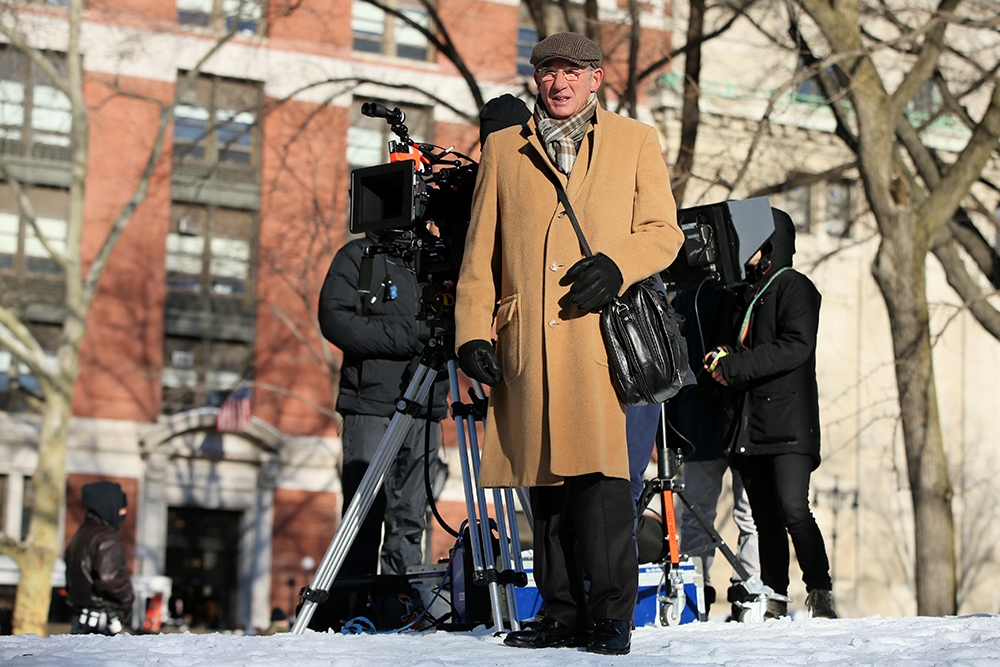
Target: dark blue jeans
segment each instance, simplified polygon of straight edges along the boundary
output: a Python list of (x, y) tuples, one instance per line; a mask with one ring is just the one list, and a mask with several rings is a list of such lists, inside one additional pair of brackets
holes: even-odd
[(750, 503), (758, 534), (762, 582), (778, 593), (787, 594), (789, 582), (788, 572), (790, 557), (786, 532), (791, 537), (807, 590), (832, 590), (829, 562), (821, 532), (809, 508), (809, 482), (815, 459), (806, 454), (781, 454), (737, 457), (734, 462), (742, 478)]
[(643, 473), (651, 459), (661, 412), (661, 404), (651, 404), (640, 406), (627, 406), (626, 411), (626, 435), (629, 463), (631, 494), (634, 505), (638, 500), (643, 488)]

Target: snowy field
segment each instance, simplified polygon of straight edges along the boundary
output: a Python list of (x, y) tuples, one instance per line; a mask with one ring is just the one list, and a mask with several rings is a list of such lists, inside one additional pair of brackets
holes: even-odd
[(695, 623), (674, 628), (644, 627), (634, 632), (631, 655), (618, 657), (591, 655), (580, 649), (518, 649), (505, 646), (485, 628), (465, 633), (428, 632), (370, 636), (308, 633), (302, 636), (282, 635), (253, 637), (216, 634), (183, 634), (105, 637), (59, 635), (44, 639), (33, 636), (0, 637), (0, 665), (7, 667), (320, 667), (464, 667), (473, 666), (562, 667), (566, 665), (630, 665), (645, 667), (720, 665), (736, 667), (851, 667), (865, 664), (879, 667), (1000, 666), (1000, 615), (979, 615), (965, 617), (778, 620), (759, 624)]

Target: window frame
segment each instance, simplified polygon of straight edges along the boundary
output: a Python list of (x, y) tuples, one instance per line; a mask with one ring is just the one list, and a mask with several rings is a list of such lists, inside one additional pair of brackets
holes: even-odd
[[(44, 254), (30, 253), (34, 231), (18, 205), (8, 185), (0, 180), (0, 240), (12, 237), (10, 233), (4, 231), (11, 217), (17, 217), (17, 228), (14, 234), (14, 253), (3, 252), (4, 243), (0, 243), (0, 274), (20, 280), (63, 280), (63, 268), (41, 247)], [(51, 222), (62, 222), (63, 237), (44, 237), (54, 248), (65, 250), (68, 239), (69, 215), (69, 191), (62, 188), (34, 185), (26, 190), (35, 212), (36, 222), (44, 232), (46, 227), (52, 228)], [(53, 270), (31, 270), (32, 258), (53, 266)], [(11, 266), (4, 266), (3, 257), (12, 257)], [(55, 217), (58, 211), (64, 211), (61, 217)]]
[[(224, 33), (228, 31), (228, 24), (231, 17), (226, 8), (227, 0), (208, 0), (212, 5), (212, 9), (208, 12), (191, 10), (182, 10), (177, 2), (177, 23), (182, 30), (201, 29), (214, 33)], [(252, 29), (238, 29), (235, 34), (246, 37), (267, 37), (268, 0), (254, 0), (260, 8), (260, 17), (256, 19)], [(191, 18), (204, 16), (204, 20), (192, 20), (184, 21), (185, 13)]]
[[(165, 256), (167, 288), (168, 293), (189, 295), (199, 299), (213, 299), (217, 298), (244, 301), (254, 299), (256, 294), (257, 260), (259, 249), (259, 216), (256, 211), (205, 204), (174, 201), (171, 206)], [(243, 261), (247, 267), (243, 293), (229, 293), (214, 290), (213, 278), (222, 279), (228, 277), (222, 274), (213, 273), (212, 265), (242, 260), (231, 256), (225, 257), (216, 254), (212, 241), (223, 239), (247, 241), (247, 256)], [(175, 258), (196, 257), (195, 253), (178, 251), (172, 253), (170, 247), (173, 242), (179, 249), (184, 246), (183, 238), (202, 238), (201, 251), (197, 256), (200, 267), (197, 291), (170, 285), (171, 275), (170, 261), (173, 256), (177, 265), (182, 264)], [(218, 235), (217, 228), (225, 223), (220, 218), (220, 211), (223, 217), (233, 214), (249, 216), (249, 223), (245, 239)], [(182, 220), (189, 211), (202, 211), (200, 222), (203, 227), (201, 234), (185, 233), (182, 229)], [(177, 271), (177, 275), (196, 275), (189, 272)]]
[[(170, 415), (201, 407), (220, 407), (230, 392), (243, 381), (251, 377), (253, 367), (254, 343), (246, 341), (235, 341), (205, 337), (165, 335), (163, 343), (164, 355), (161, 373), (161, 397), (160, 414)], [(245, 354), (240, 371), (227, 370), (224, 365), (210, 366), (213, 358), (218, 359), (213, 350), (213, 346), (228, 346), (234, 350), (242, 347)], [(193, 364), (189, 367), (173, 365), (173, 352), (183, 352), (185, 347), (193, 350)], [(179, 378), (186, 369), (194, 376), (194, 384), (181, 384), (177, 386), (168, 386), (165, 381), (169, 375), (176, 373)], [(230, 382), (210, 382), (211, 373), (231, 373), (234, 377)]]
[[(260, 171), (262, 136), (260, 124), (263, 113), (263, 91), (260, 82), (234, 79), (208, 74), (200, 74), (184, 100), (175, 109), (173, 135), (173, 160), (176, 166), (189, 166), (242, 171), (256, 176)], [(220, 160), (220, 144), (226, 150), (238, 153), (244, 151), (234, 151), (235, 144), (220, 142), (219, 135), (226, 122), (231, 123), (244, 113), (253, 114), (253, 120), (247, 133), (250, 139), (247, 162), (243, 163), (230, 160)], [(246, 88), (243, 94), (256, 96), (249, 109), (223, 109), (220, 93), (224, 86), (241, 87)], [(198, 109), (204, 111), (205, 122), (203, 131), (192, 140), (178, 139), (179, 127), (183, 127), (186, 120), (196, 118), (195, 113)], [(205, 156), (201, 158), (191, 156), (200, 145)], [(222, 121), (219, 117), (220, 112), (231, 112), (228, 121)], [(191, 109), (190, 115), (182, 115), (177, 111)], [(179, 72), (178, 78), (185, 76), (186, 72)], [(206, 87), (208, 91), (206, 102), (204, 92)]]
[[(69, 98), (59, 89), (50, 82), (48, 78), (30, 58), (11, 45), (0, 45), (0, 82), (22, 87), (20, 105), (10, 103), (10, 91), (0, 93), (0, 153), (35, 159), (67, 163), (72, 161), (72, 112)], [(45, 110), (62, 116), (66, 131), (41, 128)], [(67, 66), (65, 54), (55, 51), (43, 51), (44, 55), (58, 69), (65, 71)], [(42, 88), (49, 89), (62, 106), (39, 106), (38, 101)], [(12, 111), (19, 105), (21, 120), (19, 124), (1, 122), (7, 112), (6, 105), (10, 105)], [(38, 141), (39, 136), (56, 137), (59, 141)], [(11, 134), (20, 135), (15, 138), (7, 138)]]
[[(32, 389), (22, 389), (27, 384), (24, 380), (33, 381), (34, 377), (29, 368), (17, 359), (12, 353), (0, 347), (0, 372), (5, 378), (4, 386), (0, 386), (0, 411), (11, 412), (29, 412), (33, 411), (29, 402), (22, 397), (22, 392), (34, 395)], [(41, 345), (47, 363), (54, 369), (58, 363), (57, 358), (58, 345), (62, 335), (62, 324), (58, 324), (28, 321), (24, 323)]]
[[(436, 59), (436, 52), (433, 42), (417, 32), (425, 40), (423, 57), (415, 57), (401, 53), (400, 49), (406, 47), (397, 40), (397, 30), (417, 30), (400, 18), (364, 0), (353, 0), (351, 12), (352, 30), (352, 52), (358, 54), (379, 55), (385, 57), (392, 57), (414, 62), (434, 63)], [(366, 35), (379, 35), (379, 49), (358, 48), (359, 39), (355, 24), (356, 16), (356, 8), (359, 4), (368, 6), (383, 15), (380, 33), (362, 33)], [(421, 13), (427, 18), (427, 31), (435, 32), (433, 18), (422, 4), (413, 0), (385, 0), (384, 5), (402, 13), (409, 11)], [(360, 41), (374, 43), (374, 38)]]

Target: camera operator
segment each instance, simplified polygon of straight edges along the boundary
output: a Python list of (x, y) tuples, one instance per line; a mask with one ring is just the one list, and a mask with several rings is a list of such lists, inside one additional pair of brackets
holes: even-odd
[[(343, 511), (347, 509), (395, 413), (396, 401), (406, 387), (430, 332), (425, 324), (415, 319), (421, 297), (412, 261), (388, 252), (365, 257), (365, 249), (373, 245), (372, 237), (347, 242), (334, 257), (322, 289), (319, 302), (319, 320), (324, 337), (344, 352), (336, 408), (344, 419), (341, 431), (343, 447)], [(426, 521), (425, 460), (436, 461), (440, 442), (440, 421), (447, 413), (447, 376), (442, 376), (435, 384), (429, 400), (430, 408), (410, 422), (399, 450), (339, 572), (344, 576), (365, 576), (375, 574), (380, 561), (382, 574), (404, 574), (408, 566), (419, 565), (423, 558), (421, 543)]]
[[(483, 487), (530, 487), (534, 542), (534, 576), (545, 607), (544, 619), (504, 638), (507, 645), (529, 648), (585, 646), (590, 653), (628, 654), (638, 584), (624, 410), (613, 389), (599, 323), (599, 311), (632, 284), (667, 267), (683, 241), (656, 130), (601, 109), (595, 94), (604, 79), (600, 46), (579, 34), (558, 32), (535, 45), (530, 59), (539, 93), (531, 121), (493, 133), (486, 142), (480, 164), (469, 231), (457, 289), (456, 336), (460, 366), (471, 378), (492, 386), (479, 481)], [(585, 236), (598, 254), (585, 258), (570, 220), (558, 201), (556, 182), (565, 187)], [(497, 349), (489, 341), (496, 321)]]
[[(795, 236), (794, 224), (786, 213), (772, 208), (775, 230), (768, 241), (748, 262), (748, 285), (742, 294), (734, 329), (739, 326), (734, 345), (718, 347), (705, 356), (704, 367), (717, 382), (743, 393), (743, 404), (732, 458), (743, 479), (758, 532), (762, 581), (776, 592), (787, 596), (789, 557), (787, 534), (791, 536), (808, 594), (805, 604), (815, 617), (836, 618), (829, 564), (823, 538), (809, 507), (808, 493), (810, 476), (820, 463), (820, 431), (816, 369), (816, 345), (821, 297), (810, 279), (791, 268)], [(767, 615), (773, 617), (787, 613), (787, 603), (771, 599)]]

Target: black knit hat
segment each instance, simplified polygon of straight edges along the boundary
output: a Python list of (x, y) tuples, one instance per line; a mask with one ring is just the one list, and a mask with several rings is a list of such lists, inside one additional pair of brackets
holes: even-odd
[(537, 68), (552, 59), (562, 59), (581, 67), (600, 67), (602, 62), (602, 55), (599, 45), (579, 33), (563, 32), (552, 35), (544, 39), (534, 46), (529, 63)]

